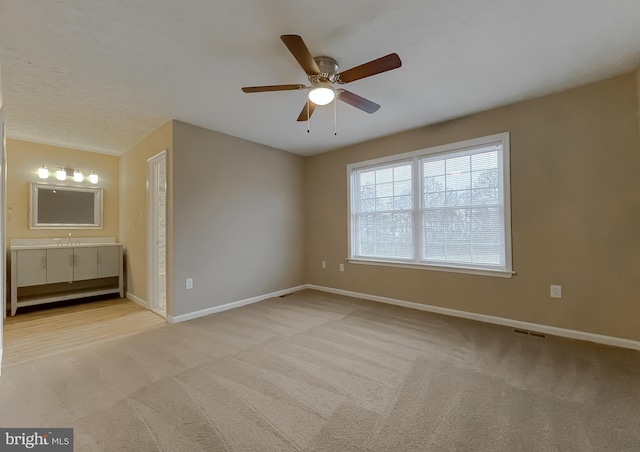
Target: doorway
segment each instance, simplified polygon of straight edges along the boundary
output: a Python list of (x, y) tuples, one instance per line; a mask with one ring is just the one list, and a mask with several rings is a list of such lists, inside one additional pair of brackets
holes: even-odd
[(166, 172), (166, 149), (148, 160), (148, 179), (149, 183), (148, 198), (149, 213), (148, 218), (148, 303), (151, 310), (166, 319), (166, 242), (167, 181)]

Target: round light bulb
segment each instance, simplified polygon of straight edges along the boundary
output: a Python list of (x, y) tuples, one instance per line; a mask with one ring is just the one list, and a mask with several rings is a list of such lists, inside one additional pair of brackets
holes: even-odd
[(326, 105), (333, 101), (335, 97), (335, 92), (328, 83), (321, 83), (310, 89), (308, 96), (310, 101), (317, 105)]
[(99, 179), (97, 174), (94, 173), (90, 175), (89, 176), (88, 178), (91, 183), (96, 184), (97, 184)]
[(79, 171), (74, 171), (73, 176), (74, 181), (77, 182), (82, 182), (83, 180), (83, 174)]
[(43, 167), (38, 169), (38, 177), (42, 179), (47, 179), (49, 175), (49, 173), (48, 169), (43, 166)]
[(61, 181), (65, 180), (67, 176), (66, 172), (64, 169), (60, 169), (56, 171), (56, 178)]

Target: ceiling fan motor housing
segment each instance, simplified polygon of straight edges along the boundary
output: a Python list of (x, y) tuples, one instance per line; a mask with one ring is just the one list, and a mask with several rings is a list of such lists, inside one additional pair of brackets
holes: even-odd
[[(314, 59), (320, 72), (317, 76), (311, 76), (309, 77), (311, 82), (322, 80), (325, 80), (334, 83), (335, 82), (339, 67), (337, 62), (335, 59), (325, 56), (314, 57)], [(316, 80), (312, 80), (313, 77)]]

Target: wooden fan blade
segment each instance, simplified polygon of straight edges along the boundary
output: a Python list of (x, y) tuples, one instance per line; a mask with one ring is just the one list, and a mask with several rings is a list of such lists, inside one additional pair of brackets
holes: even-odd
[(242, 90), (243, 92), (248, 93), (264, 92), (275, 91), (298, 90), (306, 88), (305, 85), (297, 84), (290, 84), (288, 85), (275, 85), (261, 86), (243, 87)]
[(312, 102), (308, 100), (307, 101), (302, 110), (298, 118), (297, 117), (297, 121), (307, 121), (313, 113), (316, 107), (316, 105)]
[(402, 63), (399, 57), (396, 53), (390, 54), (355, 67), (338, 74), (338, 82), (347, 83), (384, 72), (395, 69), (400, 67)]
[(370, 114), (376, 112), (381, 106), (367, 99), (353, 93), (349, 91), (344, 90), (340, 90), (338, 94), (338, 99)]
[(318, 75), (320, 71), (309, 50), (300, 36), (296, 35), (282, 35), (281, 39), (294, 57), (296, 59), (307, 75)]

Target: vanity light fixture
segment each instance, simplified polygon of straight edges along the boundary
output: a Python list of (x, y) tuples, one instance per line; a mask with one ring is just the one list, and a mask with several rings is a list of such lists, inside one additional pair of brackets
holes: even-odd
[(47, 179), (49, 176), (49, 171), (43, 164), (43, 167), (38, 169), (38, 177), (41, 179)]
[(64, 181), (71, 177), (73, 181), (77, 183), (81, 183), (86, 179), (93, 184), (98, 184), (99, 178), (95, 171), (80, 169), (72, 169), (58, 166), (42, 165), (37, 171), (38, 178), (43, 179), (48, 179), (51, 174), (53, 173), (58, 181)]

